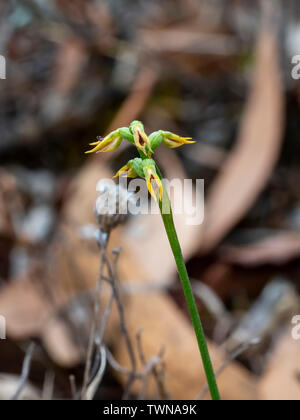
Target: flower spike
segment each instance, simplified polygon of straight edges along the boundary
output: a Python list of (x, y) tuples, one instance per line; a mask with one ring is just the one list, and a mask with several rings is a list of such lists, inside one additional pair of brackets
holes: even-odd
[[(146, 180), (147, 187), (151, 195), (157, 203), (159, 199), (159, 207), (165, 229), (174, 257), (194, 329), (203, 363), (209, 389), (213, 400), (221, 400), (204, 333), (190, 281), (185, 264), (173, 219), (168, 191), (164, 188), (160, 171), (154, 160), (151, 159), (151, 155), (162, 143), (170, 148), (175, 148), (185, 144), (195, 143), (189, 138), (181, 137), (175, 134), (160, 130), (153, 133), (147, 138), (142, 122), (134, 121), (127, 127), (120, 128), (107, 136), (103, 139), (99, 137), (96, 142), (90, 144), (95, 148), (85, 153), (100, 152), (104, 152), (114, 150), (120, 145), (123, 139), (135, 145), (138, 150), (140, 157), (131, 160), (116, 173), (115, 177), (124, 174), (129, 177), (140, 177)], [(96, 214), (99, 226), (100, 233), (97, 237), (98, 242), (102, 245), (107, 242), (109, 232), (121, 222), (125, 220), (120, 214), (127, 209), (128, 199), (128, 191), (122, 203), (119, 186), (114, 185), (118, 189), (117, 198), (114, 190), (113, 202), (118, 206), (113, 209), (112, 217), (107, 217), (107, 204), (100, 208), (96, 202)], [(105, 214), (102, 212), (105, 208)]]

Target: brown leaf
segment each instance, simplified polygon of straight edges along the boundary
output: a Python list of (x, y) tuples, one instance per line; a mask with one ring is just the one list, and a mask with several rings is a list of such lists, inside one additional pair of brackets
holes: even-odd
[(256, 266), (266, 264), (272, 264), (279, 265), (284, 264), (300, 256), (300, 234), (295, 232), (283, 232), (250, 245), (244, 246), (238, 246), (224, 245), (220, 250), (220, 254), (223, 260), (230, 263), (252, 266)]
[(180, 52), (185, 54), (197, 54), (221, 56), (238, 54), (238, 45), (235, 38), (230, 35), (214, 33), (204, 32), (202, 26), (200, 31), (199, 29), (199, 25), (192, 27), (189, 24), (189, 27), (180, 27), (169, 29), (142, 29), (140, 37), (146, 48), (152, 51), (165, 53), (168, 52)]
[(293, 340), (291, 333), (291, 328), (288, 328), (286, 334), (283, 335), (277, 345), (264, 374), (258, 385), (263, 400), (300, 400), (300, 382), (299, 378), (300, 370), (300, 340)]
[[(163, 346), (165, 350), (163, 359), (166, 365), (165, 377), (167, 390), (174, 399), (195, 399), (205, 384), (205, 377), (202, 364), (193, 330), (189, 321), (168, 295), (161, 293), (137, 296), (132, 296), (126, 310), (128, 326), (132, 341), (136, 342), (135, 337), (138, 330), (143, 328), (143, 349), (147, 359), (158, 354)], [(218, 380), (221, 394), (223, 399), (246, 400), (254, 400), (258, 398), (253, 377), (241, 366), (233, 362)], [(129, 366), (127, 349), (124, 340), (118, 336), (115, 358), (123, 365)], [(210, 342), (210, 352), (215, 369), (222, 365), (225, 357), (221, 350)], [(134, 390), (137, 394), (141, 391), (141, 384), (136, 382)], [(155, 395), (153, 386), (148, 395), (151, 399)], [(124, 384), (125, 378), (120, 375), (120, 379)]]
[(5, 286), (1, 288), (0, 299), (0, 314), (6, 318), (7, 330), (8, 335), (17, 339), (23, 339), (31, 336), (38, 335), (41, 330), (51, 315), (52, 309), (50, 304), (40, 292), (33, 282), (33, 278), (36, 277), (37, 281), (41, 281), (41, 279), (44, 274), (44, 270), (41, 270), (40, 267), (34, 267), (28, 274), (13, 280)]
[(259, 37), (256, 49), (256, 63), (252, 87), (241, 126), (237, 144), (224, 164), (219, 175), (211, 188), (206, 209), (206, 219), (202, 241), (202, 252), (210, 252), (242, 218), (253, 204), (267, 183), (277, 161), (281, 147), (283, 127), (284, 102), (280, 77), (278, 54), (278, 45), (275, 34), (263, 29)]

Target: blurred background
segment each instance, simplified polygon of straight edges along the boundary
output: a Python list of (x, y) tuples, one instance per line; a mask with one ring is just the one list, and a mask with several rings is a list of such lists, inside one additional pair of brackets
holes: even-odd
[[(143, 120), (147, 132), (164, 129), (198, 140), (195, 145), (174, 150), (160, 148), (155, 155), (167, 178), (205, 179), (206, 214), (203, 226), (187, 227), (179, 216), (176, 221), (184, 253), (216, 367), (225, 371), (219, 377), (221, 392), (225, 399), (300, 399), (300, 337), (292, 336), (295, 316), (300, 315), (300, 166), (299, 120), (300, 93), (294, 56), (300, 55), (300, 5), (298, 1), (210, 0), (138, 0), (133, 3), (127, 0), (7, 0), (0, 3), (0, 54), (6, 58), (6, 80), (0, 80), (0, 313), (6, 319), (6, 340), (0, 340), (0, 399), (10, 399), (19, 383), (25, 355), (35, 342), (28, 384), (22, 388), (22, 398), (72, 398), (72, 388), (81, 386), (91, 321), (91, 310), (87, 292), (95, 284), (99, 267), (98, 251), (93, 236), (93, 208), (96, 197), (96, 183), (101, 178), (108, 178), (135, 154), (134, 148), (124, 144), (117, 152), (87, 157), (84, 152), (96, 137), (138, 119)], [(159, 218), (138, 215), (114, 232), (111, 248), (122, 246), (119, 264), (119, 276), (128, 331), (138, 352), (140, 342), (134, 337), (143, 328), (143, 347), (147, 360), (164, 348), (161, 365), (168, 396), (179, 399), (200, 398), (205, 382), (192, 330), (174, 265)], [(126, 381), (123, 370), (109, 365), (95, 393), (95, 399), (122, 399)], [(120, 336), (119, 318), (112, 313), (104, 343), (120, 366), (128, 366), (128, 352)], [(147, 378), (134, 384), (129, 391), (132, 398), (159, 398)]]

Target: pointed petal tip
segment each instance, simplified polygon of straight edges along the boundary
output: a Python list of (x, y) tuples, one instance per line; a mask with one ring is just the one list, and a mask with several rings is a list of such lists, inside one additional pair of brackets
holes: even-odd
[(121, 170), (117, 172), (113, 177), (114, 178), (120, 177), (122, 176), (127, 178), (128, 176), (127, 171), (123, 170)]

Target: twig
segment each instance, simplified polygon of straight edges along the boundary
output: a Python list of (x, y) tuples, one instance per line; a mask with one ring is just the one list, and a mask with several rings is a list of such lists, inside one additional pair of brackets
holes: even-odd
[(150, 378), (156, 366), (161, 363), (161, 359), (158, 357), (152, 357), (146, 365), (145, 365), (143, 374), (142, 375), (142, 381), (143, 383), (142, 390), (139, 396), (138, 395), (138, 400), (144, 400), (146, 397)]
[(75, 400), (77, 400), (77, 395), (76, 382), (75, 377), (74, 375), (70, 375), (69, 378), (71, 390), (72, 399)]
[[(165, 369), (162, 360), (163, 355), (164, 351), (164, 348), (162, 348), (157, 356), (157, 360), (160, 362), (154, 365), (153, 364), (151, 371), (147, 373), (148, 379), (143, 379), (145, 380), (144, 389), (141, 394), (142, 396), (146, 395), (147, 387), (147, 382), (149, 382), (150, 375), (148, 373), (153, 374), (154, 379), (155, 379), (159, 395), (162, 400), (168, 400), (172, 399), (170, 394), (165, 388), (164, 380), (161, 373)], [(139, 357), (143, 365), (147, 367), (147, 362), (143, 350), (142, 342), (142, 338), (141, 336), (143, 331), (144, 330), (140, 329), (137, 334), (137, 345)], [(158, 364), (162, 365), (164, 367), (160, 373), (158, 369)]]
[(124, 390), (123, 399), (128, 399), (131, 387), (133, 382), (134, 382), (137, 369), (136, 359), (132, 343), (127, 329), (124, 311), (123, 305), (122, 305), (118, 288), (116, 282), (116, 277), (113, 272), (111, 268), (110, 264), (107, 258), (105, 256), (106, 264), (108, 269), (109, 275), (112, 280), (111, 285), (115, 299), (119, 315), (121, 331), (124, 337), (129, 356), (131, 365), (131, 374), (130, 374), (126, 385)]
[(99, 333), (98, 332), (98, 337), (96, 337), (96, 344), (98, 348), (99, 349), (100, 349), (102, 344), (109, 316), (111, 312), (112, 306), (114, 299), (114, 293), (112, 292), (103, 314), (102, 320)]
[(27, 349), (24, 359), (23, 363), (21, 376), (20, 378), (20, 382), (16, 391), (11, 398), (11, 400), (18, 400), (19, 397), (27, 382), (30, 371), (31, 362), (32, 358), (35, 348), (35, 343), (31, 342)]
[(97, 326), (99, 315), (100, 301), (99, 303), (103, 273), (107, 244), (107, 240), (106, 243), (100, 247), (100, 270), (96, 287), (94, 298), (94, 311), (90, 333), (87, 354), (83, 383), (81, 395), (81, 399), (85, 399), (92, 363), (93, 351), (95, 342)]
[[(163, 351), (156, 357), (151, 358), (148, 363), (143, 351), (141, 339), (141, 329), (137, 334), (138, 354), (143, 366), (141, 372), (137, 372), (137, 361), (132, 341), (127, 327), (123, 305), (121, 299), (121, 292), (119, 288), (117, 273), (117, 265), (120, 252), (120, 248), (113, 251), (114, 258), (111, 264), (106, 252), (108, 240), (108, 235), (104, 246), (98, 241), (101, 250), (100, 259), (100, 271), (94, 298), (94, 313), (89, 340), (83, 385), (81, 395), (81, 399), (92, 399), (96, 392), (102, 379), (107, 361), (115, 371), (117, 371), (127, 376), (127, 382), (124, 388), (123, 399), (128, 399), (129, 397), (132, 385), (137, 379), (142, 381), (142, 389), (140, 398), (146, 395), (150, 376), (153, 375), (157, 384), (158, 391), (163, 399), (169, 399), (169, 394), (165, 391), (163, 378), (160, 371), (157, 369), (157, 365), (163, 365), (162, 358)], [(115, 301), (119, 318), (121, 332), (124, 338), (131, 365), (130, 369), (124, 368), (118, 364), (109, 351), (102, 345), (104, 336), (112, 306)], [(97, 327), (99, 316), (99, 296), (102, 291), (102, 281), (107, 282), (111, 289), (111, 294), (105, 308), (99, 329)], [(95, 355), (94, 365), (92, 369), (93, 355), (94, 344), (96, 344), (98, 350)], [(95, 378), (88, 384), (91, 377)], [(104, 276), (104, 268), (107, 268)], [(100, 370), (98, 367), (100, 362)]]
[(107, 360), (111, 367), (116, 371), (122, 374), (126, 375), (130, 375), (131, 373), (132, 372), (128, 369), (120, 365), (115, 359), (110, 351), (106, 348), (107, 358)]
[[(102, 319), (101, 325), (99, 330), (98, 337), (96, 337), (96, 343), (100, 352), (103, 340), (108, 320), (112, 307), (112, 306), (114, 299), (114, 291), (112, 290), (110, 297), (105, 309)], [(111, 278), (107, 278), (106, 276), (103, 276), (103, 280), (107, 281), (110, 285), (114, 280), (116, 276), (117, 272), (117, 266), (120, 253), (120, 249), (113, 251), (114, 259), (114, 260), (111, 272), (112, 276)]]
[(92, 381), (88, 387), (86, 393), (86, 399), (88, 400), (92, 400), (102, 380), (105, 371), (107, 359), (106, 356), (106, 350), (104, 346), (102, 346), (100, 350), (101, 359), (100, 360), (100, 366), (97, 373)]
[(138, 354), (142, 365), (146, 365), (146, 359), (143, 351), (142, 344), (142, 337), (143, 328), (139, 329), (136, 335), (137, 343)]
[[(148, 383), (148, 378), (149, 374), (153, 373), (157, 383), (161, 399), (172, 399), (171, 396), (165, 389), (163, 377), (162, 378), (163, 368), (160, 372), (157, 370), (157, 366), (160, 365), (164, 366), (162, 359), (163, 353), (163, 348), (157, 357), (151, 358), (147, 364), (146, 362), (141, 371), (134, 374), (134, 379), (141, 380), (144, 384), (143, 388), (139, 397), (141, 400), (146, 394)], [(107, 355), (107, 360), (110, 366), (115, 370), (120, 373), (128, 376), (132, 376), (132, 371), (120, 365), (115, 359), (111, 353), (108, 349), (106, 349)]]
[(52, 400), (53, 396), (54, 384), (55, 379), (55, 375), (53, 371), (47, 371), (45, 375), (44, 384), (43, 386), (42, 399), (48, 401)]
[(155, 377), (158, 389), (160, 399), (165, 400), (171, 400), (173, 399), (172, 396), (169, 391), (168, 392), (165, 386), (165, 364), (162, 360), (161, 364), (161, 368), (159, 371), (157, 367), (155, 367), (154, 372)]

